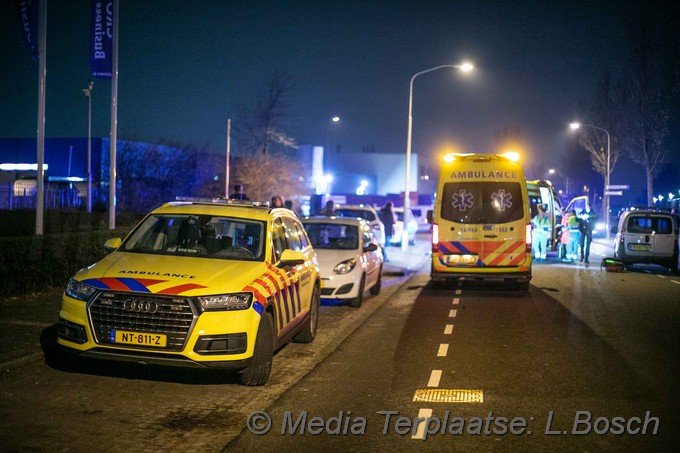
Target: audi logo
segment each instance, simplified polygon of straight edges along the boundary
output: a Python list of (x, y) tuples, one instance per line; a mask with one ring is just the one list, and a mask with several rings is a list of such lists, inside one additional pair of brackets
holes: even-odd
[(158, 309), (158, 305), (152, 301), (142, 301), (127, 299), (124, 303), (124, 310), (129, 312), (146, 313), (156, 313)]

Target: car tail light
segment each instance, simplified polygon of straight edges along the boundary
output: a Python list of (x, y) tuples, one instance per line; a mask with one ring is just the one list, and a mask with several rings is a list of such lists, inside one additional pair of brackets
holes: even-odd
[(532, 244), (532, 226), (530, 223), (526, 225), (525, 229), (526, 237), (525, 241), (526, 245), (526, 252), (530, 254), (531, 254)]
[(439, 233), (439, 228), (437, 224), (432, 224), (432, 252), (437, 254), (438, 250), (439, 238), (438, 239)]

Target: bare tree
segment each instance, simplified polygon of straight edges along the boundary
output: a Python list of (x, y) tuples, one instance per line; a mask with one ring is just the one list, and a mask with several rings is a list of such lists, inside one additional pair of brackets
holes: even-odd
[(240, 154), (244, 155), (258, 153), (265, 155), (271, 152), (297, 148), (297, 142), (283, 131), (288, 126), (289, 106), (287, 99), (294, 85), (292, 78), (284, 73), (278, 72), (271, 78), (266, 95), (251, 108), (241, 107), (238, 120), (234, 122), (234, 131)]
[(640, 23), (632, 34), (630, 49), (630, 62), (622, 79), (625, 89), (620, 90), (625, 113), (625, 148), (632, 160), (642, 166), (645, 170), (647, 186), (647, 203), (651, 206), (654, 192), (653, 187), (655, 173), (669, 157), (669, 150), (664, 145), (664, 139), (669, 133), (668, 124), (670, 117), (670, 98), (663, 95), (666, 90), (671, 91), (664, 67), (665, 61), (663, 44), (647, 23)]
[(244, 191), (251, 200), (268, 201), (273, 195), (278, 195), (286, 199), (290, 198), (294, 195), (299, 195), (308, 191), (304, 178), (307, 169), (305, 165), (301, 165), (295, 158), (280, 153), (274, 154), (255, 153), (251, 155), (238, 157), (234, 166), (233, 180), (237, 184), (243, 184), (245, 187)]

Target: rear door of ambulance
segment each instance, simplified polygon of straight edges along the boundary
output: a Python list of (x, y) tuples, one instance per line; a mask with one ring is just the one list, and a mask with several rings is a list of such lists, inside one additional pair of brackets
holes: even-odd
[(525, 204), (526, 188), (519, 165), (487, 158), (463, 162), (462, 170), (452, 169), (448, 178), (441, 187), (441, 200), (439, 234), (439, 262), (450, 268), (475, 268), (479, 271), (500, 272), (512, 271), (520, 265), (527, 265), (527, 229), (528, 215)]

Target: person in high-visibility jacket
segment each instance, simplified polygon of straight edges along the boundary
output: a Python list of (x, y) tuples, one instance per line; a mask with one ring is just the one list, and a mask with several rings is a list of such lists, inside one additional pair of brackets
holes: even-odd
[(550, 220), (547, 214), (545, 204), (538, 204), (538, 213), (532, 220), (532, 242), (535, 248), (534, 253), (535, 260), (545, 260), (547, 256), (547, 243), (550, 236), (550, 229), (551, 227)]
[(576, 216), (576, 212), (572, 209), (570, 213), (570, 217), (567, 224), (569, 233), (568, 240), (567, 254), (566, 258), (573, 261), (577, 260), (579, 256), (579, 246), (581, 235), (579, 218)]

